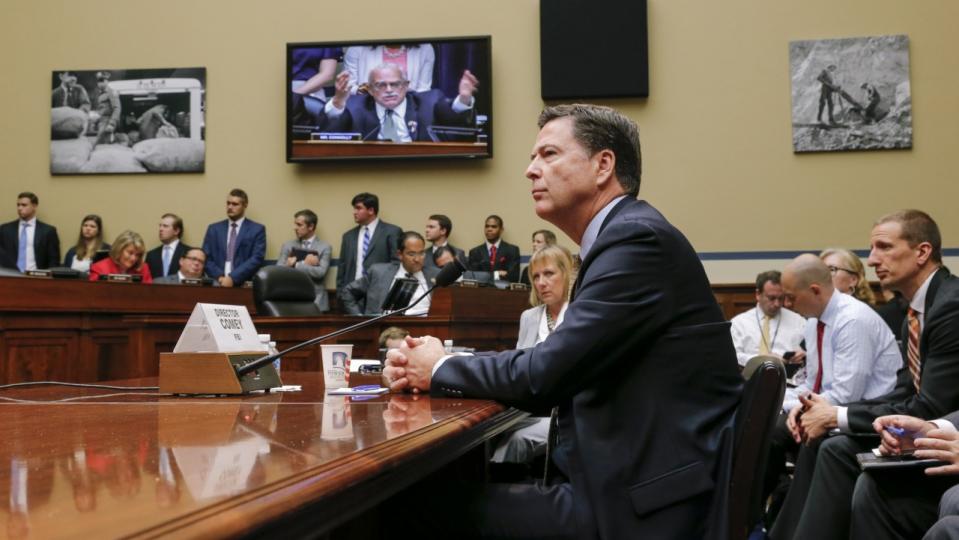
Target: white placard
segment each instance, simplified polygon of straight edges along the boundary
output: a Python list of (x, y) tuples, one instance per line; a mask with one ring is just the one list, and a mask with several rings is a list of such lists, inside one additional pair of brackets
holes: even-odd
[(226, 352), (257, 351), (263, 348), (246, 306), (197, 303), (175, 347), (173, 352)]

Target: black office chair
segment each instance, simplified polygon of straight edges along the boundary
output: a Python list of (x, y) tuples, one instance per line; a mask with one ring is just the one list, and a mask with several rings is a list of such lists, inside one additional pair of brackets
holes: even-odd
[(771, 435), (781, 408), (785, 389), (785, 369), (780, 359), (772, 356), (758, 356), (751, 359), (744, 368), (743, 375), (746, 380), (740, 405), (736, 413), (734, 428), (733, 462), (729, 490), (729, 528), (731, 540), (745, 540), (754, 526), (760, 522), (763, 505), (762, 496), (764, 477), (768, 457)]
[(312, 316), (321, 314), (315, 303), (316, 293), (312, 279), (305, 274), (292, 268), (281, 266), (267, 266), (258, 270), (253, 279), (254, 301), (259, 315), (282, 316)]

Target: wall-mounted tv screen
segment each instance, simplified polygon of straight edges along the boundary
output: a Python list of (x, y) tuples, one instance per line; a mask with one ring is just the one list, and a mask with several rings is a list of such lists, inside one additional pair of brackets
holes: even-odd
[(383, 158), (399, 159), (420, 158), (488, 158), (492, 156), (492, 116), (490, 36), (471, 37), (293, 43), (287, 45), (287, 162)]

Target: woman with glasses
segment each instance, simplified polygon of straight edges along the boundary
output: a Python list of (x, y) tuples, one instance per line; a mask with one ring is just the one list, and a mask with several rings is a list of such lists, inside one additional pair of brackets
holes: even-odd
[(838, 248), (829, 248), (820, 253), (820, 258), (829, 269), (832, 275), (832, 281), (835, 288), (841, 292), (849, 294), (863, 302), (875, 307), (876, 303), (876, 298), (865, 276), (864, 266), (858, 256), (848, 249)]

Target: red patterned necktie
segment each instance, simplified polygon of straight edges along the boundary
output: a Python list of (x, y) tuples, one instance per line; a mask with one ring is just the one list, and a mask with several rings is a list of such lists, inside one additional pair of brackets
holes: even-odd
[(491, 271), (495, 271), (495, 266), (497, 249), (495, 244), (490, 247), (490, 263)]
[(823, 361), (822, 348), (825, 325), (820, 319), (817, 324), (817, 342), (818, 364), (818, 371), (813, 389), (813, 393), (818, 394), (820, 393), (822, 387), (823, 371)]
[(919, 353), (920, 323), (918, 317), (918, 312), (910, 308), (907, 315), (908, 325), (908, 338), (907, 355), (908, 365), (913, 381), (917, 394), (919, 392), (920, 384), (920, 360)]

